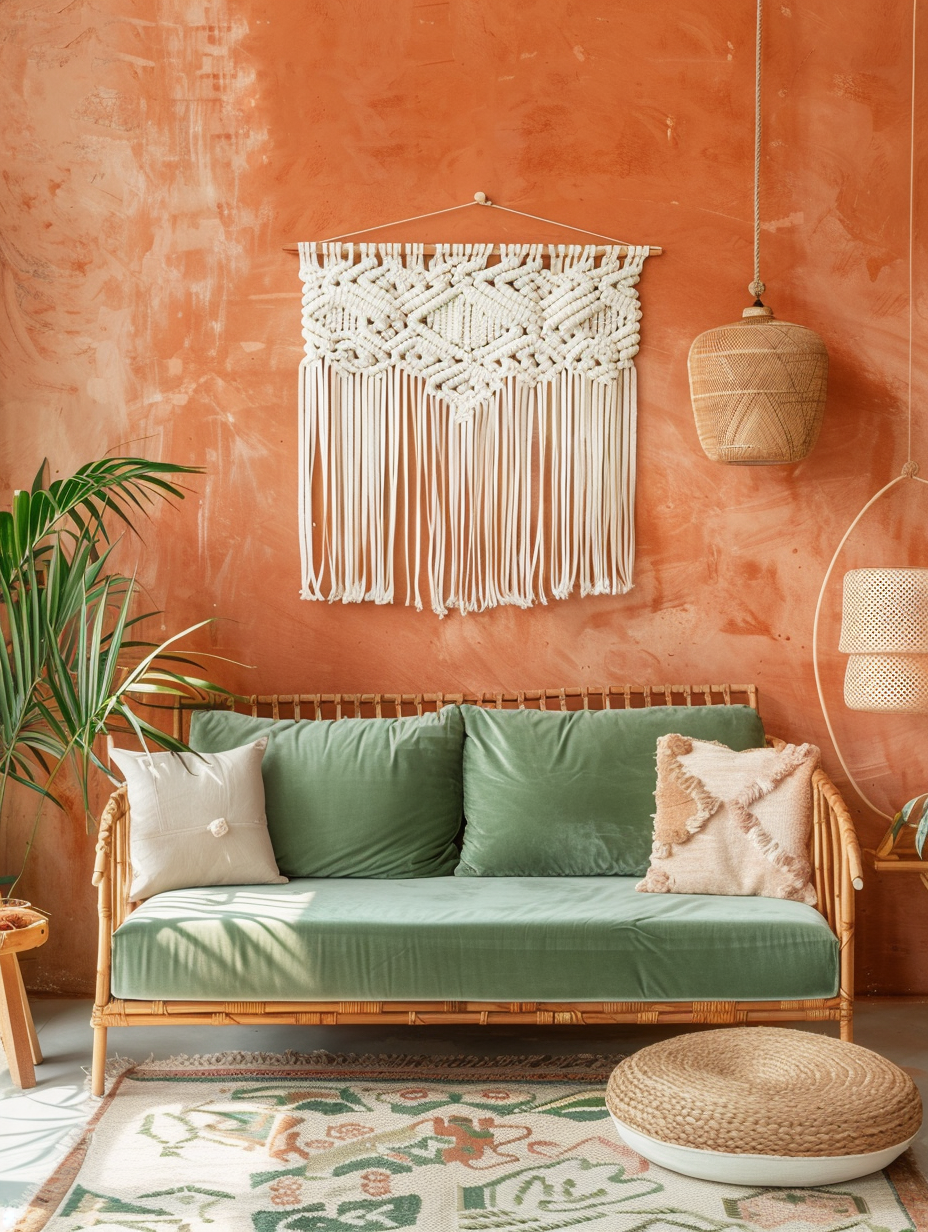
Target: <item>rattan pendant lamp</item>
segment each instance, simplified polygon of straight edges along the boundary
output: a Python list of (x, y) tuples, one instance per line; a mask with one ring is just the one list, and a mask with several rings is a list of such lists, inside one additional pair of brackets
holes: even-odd
[[(867, 712), (928, 714), (928, 567), (872, 567), (850, 570), (844, 577), (840, 651), (849, 655), (844, 682), (844, 698), (847, 708)], [(825, 591), (842, 550), (865, 514), (898, 484), (908, 481), (925, 484), (912, 453), (913, 293), (913, 263), (915, 220), (914, 190), (917, 0), (913, 0), (909, 183), (907, 459), (900, 474), (878, 491), (861, 509), (839, 542), (823, 579), (815, 611), (812, 642), (814, 670), (819, 699), (830, 737), (842, 768), (859, 796), (871, 810), (891, 821), (893, 817), (876, 806), (860, 787), (845, 761), (835, 736), (823, 691), (818, 662), (818, 629)]]
[(710, 460), (737, 465), (779, 465), (795, 463), (808, 456), (818, 437), (823, 417), (827, 383), (828, 355), (822, 339), (810, 328), (777, 319), (761, 298), (766, 288), (760, 277), (760, 178), (762, 122), (761, 91), (763, 0), (757, 0), (755, 83), (754, 224), (754, 277), (748, 288), (755, 301), (743, 311), (743, 320), (707, 331), (696, 338), (689, 352), (688, 365), (691, 397), (700, 443)]

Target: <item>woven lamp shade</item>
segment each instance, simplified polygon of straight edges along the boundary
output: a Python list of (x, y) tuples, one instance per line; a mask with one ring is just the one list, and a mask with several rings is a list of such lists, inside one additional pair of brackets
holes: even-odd
[(772, 465), (796, 463), (808, 455), (818, 438), (823, 417), (827, 386), (828, 354), (822, 339), (813, 330), (790, 322), (776, 321), (769, 307), (758, 305), (744, 310), (743, 320), (704, 332), (693, 341), (688, 360), (691, 396), (700, 442), (710, 460), (739, 465)]
[(845, 703), (851, 709), (878, 712), (928, 713), (928, 568), (866, 568), (847, 572), (844, 581), (844, 595), (840, 651), (850, 654), (845, 677)]

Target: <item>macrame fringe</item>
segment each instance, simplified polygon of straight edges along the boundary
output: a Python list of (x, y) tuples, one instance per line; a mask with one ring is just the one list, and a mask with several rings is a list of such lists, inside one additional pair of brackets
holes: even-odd
[(443, 400), (426, 393), (424, 380), (396, 369), (372, 375), (340, 373), (327, 359), (303, 360), (300, 383), (300, 508), (303, 599), (393, 604), (399, 590), (406, 604), (422, 610), (425, 600), (438, 616), (457, 607), (463, 614), (508, 604), (524, 608), (569, 596), (578, 586), (581, 596), (625, 593), (633, 585), (634, 538), (636, 373), (627, 367), (612, 384), (565, 372), (547, 384), (527, 385), (512, 377), (467, 419), (456, 420)]

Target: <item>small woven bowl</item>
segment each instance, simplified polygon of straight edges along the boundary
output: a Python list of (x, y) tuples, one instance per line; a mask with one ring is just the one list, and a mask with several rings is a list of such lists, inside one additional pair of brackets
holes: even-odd
[(652, 1163), (701, 1179), (749, 1185), (821, 1185), (849, 1180), (884, 1168), (910, 1144), (922, 1124), (922, 1104), (914, 1081), (900, 1068), (868, 1049), (816, 1034), (782, 1028), (751, 1027), (686, 1034), (645, 1048), (621, 1062), (610, 1078), (605, 1101), (621, 1138)]
[(47, 917), (42, 913), (35, 910), (27, 902), (22, 906), (9, 902), (0, 905), (0, 932), (15, 931), (30, 927), (40, 922), (46, 922)]

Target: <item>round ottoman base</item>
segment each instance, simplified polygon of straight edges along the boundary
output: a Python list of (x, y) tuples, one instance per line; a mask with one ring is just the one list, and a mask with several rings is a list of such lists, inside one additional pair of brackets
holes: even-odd
[(729, 1184), (790, 1187), (802, 1187), (835, 1184), (859, 1178), (887, 1167), (910, 1145), (916, 1135), (897, 1145), (866, 1154), (825, 1157), (801, 1157), (727, 1153), (671, 1144), (648, 1136), (625, 1125), (613, 1115), (612, 1119), (621, 1138), (634, 1151), (656, 1165), (690, 1177)]
[(776, 1027), (737, 1027), (677, 1035), (633, 1053), (617, 1065), (608, 1082), (605, 1102), (621, 1137), (635, 1150), (655, 1164), (697, 1178), (735, 1184), (793, 1187), (838, 1184), (878, 1171), (893, 1161), (915, 1139), (922, 1122), (922, 1101), (910, 1075), (881, 1056), (857, 1045), (816, 1033)]

